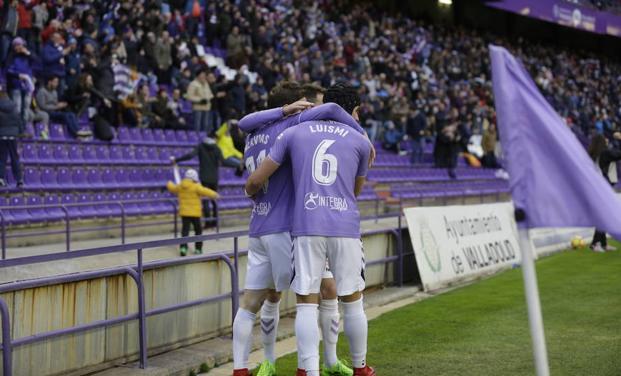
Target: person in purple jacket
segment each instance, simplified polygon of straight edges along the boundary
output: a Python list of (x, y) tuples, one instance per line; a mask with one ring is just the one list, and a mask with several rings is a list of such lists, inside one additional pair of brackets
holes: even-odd
[[(248, 375), (248, 346), (256, 314), (263, 303), (261, 310), (262, 341), (264, 345), (266, 360), (262, 363), (259, 374), (271, 375), (275, 374), (275, 362), (274, 347), (279, 317), (280, 292), (289, 287), (291, 280), (291, 208), (293, 204), (291, 173), (288, 165), (284, 165), (261, 189), (255, 198), (254, 206), (251, 216), (248, 264), (244, 298), (234, 321), (233, 332), (234, 375)], [(278, 135), (287, 129), (302, 122), (317, 119), (334, 119), (355, 128), (362, 134), (362, 129), (351, 116), (336, 104), (323, 105), (299, 113), (314, 104), (301, 100), (289, 105), (284, 104), (301, 97), (299, 84), (292, 82), (282, 82), (273, 89), (268, 99), (268, 106), (275, 108), (246, 116), (239, 123), (240, 129), (250, 133), (247, 138), (244, 158), (247, 169), (252, 172), (256, 169), (270, 152), (272, 146)], [(353, 372), (349, 369), (349, 376)]]
[[(294, 276), (291, 287), (297, 297), (295, 330), (297, 342), (298, 356), (303, 365), (303, 369), (298, 369), (298, 375), (319, 376), (319, 329), (317, 325), (319, 295), (326, 257), (336, 281), (338, 294), (344, 311), (344, 329), (349, 341), (355, 376), (375, 376), (375, 371), (366, 364), (367, 340), (367, 321), (363, 306), (362, 293), (365, 286), (364, 277), (364, 256), (360, 239), (360, 216), (356, 200), (365, 182), (371, 151), (368, 139), (342, 123), (322, 120), (305, 122), (288, 129), (278, 136), (267, 158), (250, 176), (246, 184), (246, 193), (258, 200), (261, 190), (271, 177), (280, 170), (280, 166), (290, 163), (294, 189), (293, 217), (291, 234), (293, 239)], [(346, 84), (336, 84), (325, 93), (325, 101), (338, 103), (356, 118), (360, 101), (358, 91)]]
[(65, 78), (66, 74), (65, 63), (65, 56), (71, 52), (71, 47), (64, 47), (65, 42), (60, 33), (55, 32), (51, 35), (50, 39), (44, 46), (41, 53), (41, 58), (44, 68), (45, 66), (44, 74), (44, 78), (59, 77), (59, 86), (58, 91), (61, 98), (66, 88)]
[(7, 87), (10, 93), (12, 99), (16, 106), (23, 120), (27, 121), (27, 111), (30, 107), (32, 102), (32, 96), (35, 88), (32, 67), (33, 57), (27, 48), (25, 40), (20, 37), (16, 37), (12, 42), (13, 53), (9, 55), (6, 73), (7, 79)]

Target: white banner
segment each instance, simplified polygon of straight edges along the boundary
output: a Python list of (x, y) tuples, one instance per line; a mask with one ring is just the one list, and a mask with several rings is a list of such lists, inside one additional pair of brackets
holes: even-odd
[(443, 287), (457, 281), (487, 274), (520, 263), (521, 259), (512, 203), (498, 203), (494, 204), (459, 206), (425, 207), (408, 208), (404, 210), (420, 276), (425, 290), (431, 290)]

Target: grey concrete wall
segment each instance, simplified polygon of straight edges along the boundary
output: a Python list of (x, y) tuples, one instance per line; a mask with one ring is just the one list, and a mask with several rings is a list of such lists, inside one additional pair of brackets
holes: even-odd
[[(19, 338), (137, 312), (137, 290), (134, 282), (129, 276), (118, 276), (73, 283), (69, 283), (18, 291), (1, 295), (8, 305), (11, 315), (12, 338)], [(136, 359), (138, 351), (138, 325), (136, 320), (126, 323), (15, 348), (13, 354), (13, 374), (17, 376), (80, 375), (105, 367), (110, 364)], [(201, 262), (146, 271), (144, 276), (146, 308), (151, 309), (230, 292), (230, 278), (228, 267), (222, 262)], [(231, 326), (231, 304), (228, 300), (149, 317), (147, 323), (149, 352), (153, 354), (230, 332)], [(394, 254), (396, 245), (392, 235), (380, 234), (363, 238), (366, 257), (368, 261)], [(367, 287), (382, 285), (393, 280), (393, 266), (380, 265), (366, 269)], [(289, 292), (283, 298), (281, 310), (292, 311), (295, 306), (294, 295)], [(245, 279), (246, 257), (240, 260), (240, 283), (242, 287)]]

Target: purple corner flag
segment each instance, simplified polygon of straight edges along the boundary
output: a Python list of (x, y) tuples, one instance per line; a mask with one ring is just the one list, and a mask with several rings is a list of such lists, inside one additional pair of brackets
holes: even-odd
[(560, 117), (542, 95), (523, 66), (504, 48), (490, 45), (493, 85), (500, 138), (505, 156), (514, 206), (525, 210), (527, 227), (595, 227), (609, 233), (617, 239), (621, 239), (621, 202), (576, 138)]

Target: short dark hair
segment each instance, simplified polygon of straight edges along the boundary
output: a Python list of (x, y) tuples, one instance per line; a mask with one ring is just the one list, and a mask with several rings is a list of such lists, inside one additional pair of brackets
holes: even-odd
[(301, 86), (298, 82), (292, 81), (282, 81), (272, 88), (269, 94), (267, 104), (269, 108), (275, 108), (284, 106), (295, 101), (302, 97), (301, 92)]
[(308, 83), (301, 86), (301, 97), (305, 97), (309, 102), (314, 102), (316, 98), (319, 94), (325, 94), (325, 89), (323, 89), (320, 85), (312, 83)]
[(339, 105), (344, 109), (350, 114), (353, 113), (354, 109), (361, 105), (361, 99), (359, 94), (356, 88), (349, 84), (345, 82), (338, 82), (326, 90), (324, 98), (324, 103), (335, 103)]

